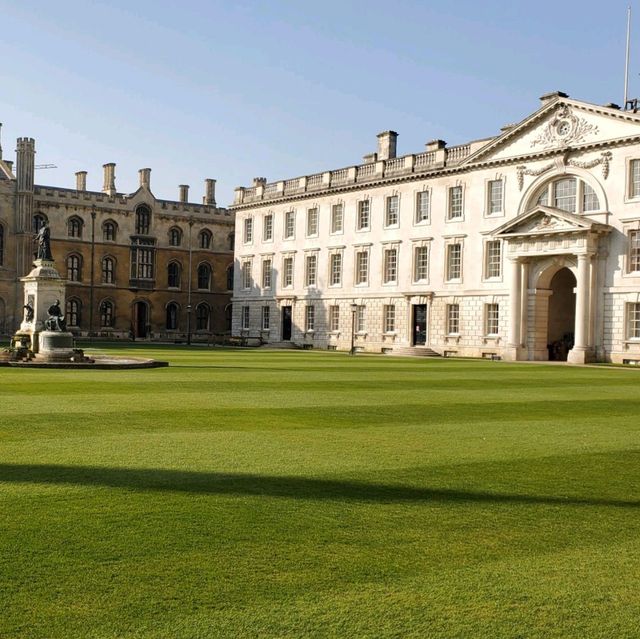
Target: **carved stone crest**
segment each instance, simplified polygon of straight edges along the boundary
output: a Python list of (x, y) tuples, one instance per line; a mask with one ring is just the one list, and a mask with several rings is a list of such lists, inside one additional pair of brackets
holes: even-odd
[(553, 118), (544, 126), (539, 134), (531, 143), (532, 148), (539, 145), (545, 148), (553, 146), (565, 146), (574, 143), (582, 142), (587, 134), (596, 134), (598, 131), (598, 125), (590, 124), (585, 118), (577, 117), (569, 105), (563, 105), (555, 114)]

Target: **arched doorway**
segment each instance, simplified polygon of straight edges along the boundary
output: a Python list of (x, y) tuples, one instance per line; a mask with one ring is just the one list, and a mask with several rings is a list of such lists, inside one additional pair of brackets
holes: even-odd
[(551, 291), (548, 307), (547, 336), (547, 342), (549, 354), (549, 360), (556, 361), (566, 361), (568, 352), (573, 348), (574, 340), (576, 301), (575, 291), (576, 283), (576, 278), (569, 268), (565, 267), (557, 271), (551, 279), (549, 287)]
[(150, 329), (150, 317), (148, 303), (144, 301), (138, 301), (133, 304), (133, 309), (132, 330), (134, 338), (145, 338), (149, 335)]

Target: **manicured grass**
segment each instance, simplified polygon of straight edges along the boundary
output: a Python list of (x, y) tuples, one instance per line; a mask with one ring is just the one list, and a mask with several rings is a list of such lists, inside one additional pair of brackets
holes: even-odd
[(136, 347), (122, 350), (170, 360), (168, 369), (126, 371), (0, 370), (0, 638), (89, 638), (338, 637), (342, 638), (469, 637), (638, 637), (640, 633), (640, 371), (447, 360), (417, 360), (311, 352)]

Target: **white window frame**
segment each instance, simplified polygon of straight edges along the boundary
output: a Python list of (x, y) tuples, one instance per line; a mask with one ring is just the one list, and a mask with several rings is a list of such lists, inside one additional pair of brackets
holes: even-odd
[[(640, 199), (640, 158), (627, 158), (627, 166), (626, 177), (627, 183), (625, 195), (628, 201), (634, 201)], [(634, 170), (637, 168), (639, 175), (638, 181), (634, 182)]]
[(361, 304), (356, 307), (356, 314), (355, 323), (356, 333), (360, 335), (366, 335), (366, 305)]
[(305, 332), (310, 333), (315, 332), (315, 305), (311, 304), (307, 304), (305, 307)]
[(625, 305), (625, 336), (627, 341), (640, 342), (640, 302), (627, 302)]
[(262, 330), (265, 331), (270, 330), (270, 306), (264, 305), (263, 307), (262, 305), (261, 322)]
[(269, 213), (264, 215), (263, 220), (263, 242), (272, 242), (274, 234), (273, 222), (274, 218), (273, 213)]
[(630, 229), (626, 230), (628, 246), (626, 253), (627, 263), (626, 274), (636, 274), (640, 273), (640, 229)]
[(498, 303), (486, 303), (484, 306), (484, 318), (485, 336), (494, 338), (499, 336), (500, 324), (500, 311)]
[(446, 335), (451, 336), (456, 336), (460, 335), (460, 303), (447, 303), (445, 311), (446, 331)]
[[(456, 239), (455, 241), (447, 242), (445, 245), (445, 282), (450, 283), (460, 283), (463, 279), (463, 267), (464, 245), (461, 240)], [(457, 276), (452, 276), (451, 260), (452, 248), (455, 246), (459, 246), (459, 257), (458, 272)]]
[(383, 333), (388, 334), (396, 334), (396, 308), (395, 304), (384, 304), (383, 307)]
[[(340, 202), (336, 202), (331, 207), (331, 223), (330, 234), (335, 235), (340, 235), (344, 233), (344, 203)], [(339, 225), (336, 223), (339, 219)]]
[(262, 287), (265, 289), (271, 289), (272, 285), (272, 278), (273, 264), (271, 258), (265, 258), (262, 262)]
[[(316, 206), (307, 209), (306, 230), (306, 237), (317, 237), (319, 230), (319, 208)], [(315, 229), (312, 228), (312, 222), (315, 217), (314, 225)]]
[(305, 287), (308, 288), (317, 286), (318, 280), (318, 254), (315, 252), (305, 254)]
[[(432, 194), (431, 189), (426, 188), (422, 190), (415, 191), (414, 202), (414, 207), (415, 207), (413, 220), (414, 226), (428, 225), (430, 223), (431, 215), (431, 204)], [(419, 216), (421, 199), (426, 196), (427, 201), (426, 206), (426, 216), (423, 220)]]
[[(447, 211), (446, 222), (455, 222), (464, 221), (464, 187), (459, 184), (448, 186), (447, 195)], [(460, 193), (459, 214), (454, 214), (454, 193), (458, 192)]]
[(247, 305), (242, 306), (241, 319), (241, 330), (249, 330), (250, 324), (250, 307)]
[(243, 240), (244, 244), (251, 244), (253, 241), (253, 217), (248, 217), (244, 219), (243, 230)]
[[(486, 181), (486, 217), (498, 217), (504, 215), (504, 210), (505, 182), (503, 178), (494, 178)], [(500, 194), (499, 198), (494, 198), (493, 190), (498, 184), (500, 188)], [(497, 202), (497, 208), (495, 208)]]
[[(431, 248), (429, 242), (424, 242), (420, 243), (415, 243), (413, 246), (412, 283), (429, 283), (430, 265), (430, 260)], [(422, 250), (426, 251), (426, 270), (425, 277), (418, 277), (418, 251)]]
[[(293, 255), (284, 255), (282, 265), (282, 288), (293, 288), (294, 284), (295, 263)], [(290, 273), (289, 271), (290, 266)]]
[[(502, 240), (497, 240), (487, 239), (484, 243), (484, 248), (483, 271), (484, 275), (483, 279), (486, 281), (501, 281), (503, 269), (502, 264), (503, 259)], [(492, 248), (498, 246), (497, 274), (491, 270), (496, 268), (495, 254), (492, 255)]]
[(295, 210), (292, 209), (284, 212), (284, 218), (283, 239), (288, 240), (295, 239), (295, 220), (296, 216), (295, 214)]
[(252, 273), (252, 259), (246, 258), (242, 260), (242, 286), (243, 290), (250, 290), (252, 286), (253, 282)]
[[(329, 256), (329, 286), (337, 288), (342, 287), (343, 273), (343, 253), (340, 251), (332, 251)], [(339, 268), (335, 269), (334, 260), (336, 257), (339, 263)]]
[[(370, 253), (369, 248), (357, 247), (355, 252), (354, 267), (354, 286), (369, 286)], [(363, 270), (361, 262), (361, 254), (365, 264)], [(366, 275), (362, 280), (361, 278), (362, 272)]]
[[(359, 232), (365, 232), (371, 230), (371, 201), (368, 197), (358, 201), (356, 208), (356, 230)], [(366, 220), (366, 224), (362, 223)]]
[[(398, 228), (400, 225), (400, 196), (398, 193), (394, 193), (385, 197), (384, 228)], [(395, 221), (390, 219), (390, 215), (395, 215)], [(395, 210), (392, 209), (395, 205)]]
[(340, 326), (340, 305), (334, 304), (329, 306), (329, 327), (331, 333), (338, 333)]
[(399, 255), (399, 251), (397, 246), (385, 246), (383, 249), (383, 284), (388, 285), (398, 285)]

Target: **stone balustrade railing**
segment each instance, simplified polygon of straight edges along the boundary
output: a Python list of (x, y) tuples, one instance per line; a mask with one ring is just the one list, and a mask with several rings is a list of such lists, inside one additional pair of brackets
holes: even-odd
[(449, 148), (444, 147), (436, 150), (384, 160), (380, 160), (356, 166), (343, 168), (335, 170), (252, 187), (240, 187), (235, 190), (235, 205), (312, 191), (388, 177), (421, 172), (446, 166), (458, 164), (471, 154), (472, 144), (467, 144)]

